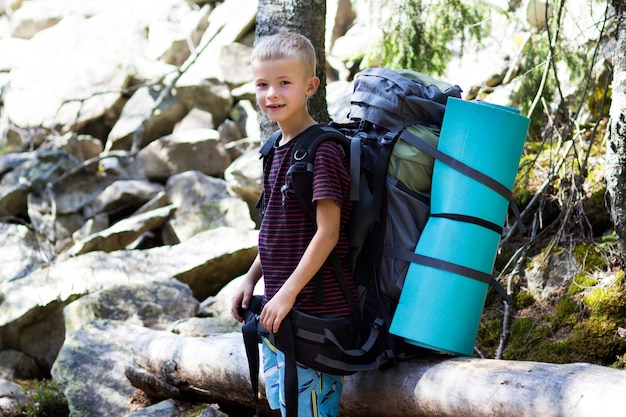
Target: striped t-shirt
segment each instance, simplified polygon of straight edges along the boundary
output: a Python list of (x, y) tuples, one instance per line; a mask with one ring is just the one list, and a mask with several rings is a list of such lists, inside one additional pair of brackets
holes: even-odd
[[(270, 168), (266, 169), (264, 175), (264, 187), (265, 211), (259, 234), (259, 252), (265, 284), (265, 301), (272, 298), (297, 266), (315, 231), (313, 220), (300, 206), (294, 194), (283, 190), (291, 188), (291, 183), (284, 187), (293, 149), (301, 134), (284, 145), (275, 148)], [(325, 141), (318, 148), (314, 162), (313, 201), (324, 199), (333, 199), (341, 208), (341, 230), (339, 240), (335, 250), (340, 260), (354, 297), (356, 297), (356, 287), (347, 263), (348, 244), (345, 232), (345, 226), (351, 210), (351, 202), (348, 198), (350, 179), (347, 164), (347, 160), (341, 147), (333, 141)], [(316, 304), (316, 281), (315, 277), (306, 285), (297, 297), (294, 307), (303, 312), (320, 317), (335, 317), (351, 315), (351, 311), (340, 288), (333, 269), (327, 262), (323, 268), (323, 304)]]

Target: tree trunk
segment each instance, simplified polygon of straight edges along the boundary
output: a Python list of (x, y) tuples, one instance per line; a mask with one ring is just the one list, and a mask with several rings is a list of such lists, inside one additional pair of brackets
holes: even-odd
[[(359, 373), (346, 377), (341, 409), (342, 416), (359, 417), (383, 416), (392, 417), (601, 417), (623, 415), (625, 408), (623, 397), (626, 390), (626, 372), (601, 366), (579, 363), (562, 365), (532, 362), (503, 361), (438, 355), (401, 363), (387, 370)], [(138, 338), (133, 347), (133, 357), (136, 368), (128, 366), (127, 373), (132, 384), (148, 393), (161, 390), (163, 398), (179, 391), (182, 398), (252, 407), (253, 403), (249, 379), (249, 371), (241, 334), (233, 333), (206, 338), (189, 338), (162, 331), (152, 331)], [(262, 409), (268, 410), (266, 402), (262, 399)], [(260, 393), (264, 392), (262, 375)]]
[(613, 65), (612, 100), (610, 112), (610, 129), (607, 143), (606, 160), (606, 170), (607, 192), (609, 197), (611, 218), (617, 235), (622, 262), (626, 264), (626, 7), (623, 0), (612, 0), (613, 5), (616, 11), (617, 20), (616, 43), (613, 54)]
[[(310, 39), (316, 50), (317, 63), (316, 72), (321, 81), (319, 90), (309, 101), (309, 109), (312, 116), (317, 122), (327, 122), (329, 118), (326, 99), (325, 36), (326, 0), (259, 0), (257, 13), (255, 34), (257, 39), (261, 37), (284, 31), (289, 31), (299, 33)], [(263, 141), (277, 128), (276, 124), (271, 122), (265, 115), (260, 112), (259, 116), (261, 132)]]

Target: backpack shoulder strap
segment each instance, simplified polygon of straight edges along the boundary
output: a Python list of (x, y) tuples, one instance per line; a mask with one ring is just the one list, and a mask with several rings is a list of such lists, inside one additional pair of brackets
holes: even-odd
[(259, 151), (260, 155), (260, 158), (264, 159), (264, 164), (268, 157), (272, 154), (277, 141), (281, 138), (282, 134), (280, 130), (273, 133), (265, 142), (261, 147)]
[(345, 136), (336, 129), (328, 125), (318, 124), (315, 128), (306, 130), (303, 136), (299, 138), (291, 158), (291, 165), (288, 171), (288, 175), (291, 175), (294, 193), (300, 205), (306, 213), (309, 213), (313, 219), (315, 215), (315, 208), (312, 202), (312, 188), (314, 164), (317, 149), (322, 142), (329, 140), (333, 140), (343, 147), (345, 154), (350, 155), (350, 139)]
[[(259, 151), (260, 155), (259, 159), (262, 159), (263, 173), (267, 167), (267, 162), (272, 158), (274, 149), (277, 142), (282, 135), (279, 129), (270, 136), (261, 147)], [(265, 209), (264, 192), (262, 192), (255, 206), (260, 212), (261, 217), (264, 215)]]

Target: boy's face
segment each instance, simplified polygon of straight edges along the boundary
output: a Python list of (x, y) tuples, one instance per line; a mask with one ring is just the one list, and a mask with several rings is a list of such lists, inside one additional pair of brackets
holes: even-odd
[(319, 84), (319, 79), (315, 77), (307, 77), (304, 67), (297, 58), (284, 58), (275, 60), (252, 61), (252, 71), (255, 85), (257, 102), (262, 111), (273, 121), (280, 124), (288, 121), (293, 117), (300, 117), (307, 112), (307, 99), (314, 94)]

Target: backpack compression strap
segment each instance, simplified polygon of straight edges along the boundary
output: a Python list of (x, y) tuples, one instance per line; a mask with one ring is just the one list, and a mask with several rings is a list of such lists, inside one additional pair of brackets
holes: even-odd
[(509, 188), (485, 174), (440, 151), (435, 147), (405, 129), (404, 128), (400, 135), (403, 140), (415, 147), (419, 150), (440, 161), (457, 171), (477, 181), (493, 190), (509, 201), (509, 205), (515, 216), (520, 228), (523, 233), (524, 227), (520, 217), (519, 210), (517, 206), (512, 199), (512, 192)]
[[(519, 218), (519, 210), (512, 200), (512, 191), (504, 185), (483, 173), (442, 152), (435, 147), (405, 129), (400, 134), (400, 138), (423, 152), (465, 175), (488, 187), (502, 196), (509, 202), (520, 225), (522, 224)], [(386, 247), (384, 253), (408, 262), (417, 263), (465, 276), (489, 284), (510, 304), (512, 300), (510, 296), (490, 274), (445, 261), (424, 256), (408, 251)], [(486, 228), (500, 234), (502, 233), (502, 227), (486, 220), (470, 216), (451, 214), (431, 214), (432, 217), (444, 217), (459, 221), (469, 222)]]

